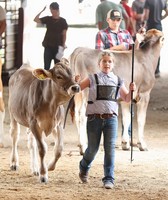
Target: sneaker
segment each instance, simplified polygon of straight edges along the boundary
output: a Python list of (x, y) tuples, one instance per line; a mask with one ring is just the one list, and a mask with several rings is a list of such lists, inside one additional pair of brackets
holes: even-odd
[(79, 175), (79, 177), (83, 184), (84, 183), (88, 183), (88, 174), (84, 172), (80, 172)]
[(104, 183), (104, 187), (107, 189), (111, 189), (115, 186), (114, 185), (111, 181), (105, 181)]

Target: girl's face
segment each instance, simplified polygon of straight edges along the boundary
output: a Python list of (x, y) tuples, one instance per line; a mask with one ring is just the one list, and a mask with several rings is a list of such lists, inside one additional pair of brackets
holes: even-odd
[(112, 69), (114, 65), (114, 62), (113, 57), (112, 57), (108, 55), (104, 55), (103, 57), (102, 55), (102, 58), (99, 63), (100, 70), (105, 73), (108, 74)]

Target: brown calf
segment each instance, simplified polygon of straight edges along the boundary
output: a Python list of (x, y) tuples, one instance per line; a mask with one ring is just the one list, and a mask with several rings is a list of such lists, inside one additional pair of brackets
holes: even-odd
[[(69, 100), (72, 96), (79, 92), (79, 87), (74, 80), (70, 69), (65, 62), (61, 62), (56, 64), (53, 68), (49, 70), (39, 69), (33, 69), (28, 65), (24, 65), (14, 73), (11, 77), (9, 81), (9, 100), (8, 104), (11, 122), (11, 129), (10, 131), (12, 139), (12, 147), (11, 162), (10, 164), (11, 170), (16, 170), (19, 166), (17, 147), (19, 136), (19, 124), (23, 125), (29, 129), (29, 143), (28, 145), (30, 149), (32, 160), (32, 169), (34, 174), (39, 174), (41, 182), (48, 182), (48, 170), (54, 170), (57, 160), (60, 158), (63, 146), (62, 137), (62, 132), (63, 104)], [(44, 142), (43, 133), (47, 136), (51, 133), (53, 133), (55, 138), (54, 157), (47, 167), (44, 158), (47, 150), (47, 146), (45, 140)], [(39, 153), (40, 166), (38, 166), (37, 158), (36, 153), (36, 145)]]
[[(155, 71), (163, 42), (164, 37), (162, 32), (155, 29), (151, 29), (144, 36), (143, 40), (139, 48), (135, 50), (134, 61), (134, 80), (136, 84), (136, 90), (134, 93), (134, 98), (138, 100), (136, 104), (137, 108), (138, 137), (138, 141), (137, 143), (140, 150), (143, 151), (147, 150), (147, 146), (144, 139), (144, 129), (146, 118), (146, 114), (149, 101), (150, 97), (150, 93), (155, 83)], [(74, 50), (70, 57), (70, 62), (71, 68), (74, 74), (79, 75), (83, 78), (87, 77), (89, 73), (97, 73), (99, 70), (98, 63), (99, 53), (102, 51), (83, 47), (79, 47)], [(78, 131), (79, 137), (79, 142), (80, 152), (82, 155), (87, 146), (86, 133), (86, 118), (85, 114), (87, 102), (88, 91), (84, 90), (77, 94), (74, 99), (75, 101), (75, 119)], [(132, 65), (132, 51), (119, 51), (121, 52), (114, 51), (115, 61), (115, 65), (113, 70), (120, 78), (124, 80), (125, 84), (127, 87), (131, 81)], [(122, 136), (122, 150), (129, 150), (130, 146), (130, 141), (128, 133), (128, 129), (130, 122), (130, 103), (121, 102), (122, 113), (124, 129), (124, 132)]]

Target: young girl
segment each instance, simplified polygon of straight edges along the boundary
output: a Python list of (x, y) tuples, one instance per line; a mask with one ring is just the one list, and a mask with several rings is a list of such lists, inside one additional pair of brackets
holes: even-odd
[[(102, 180), (105, 188), (108, 189), (112, 189), (114, 185), (114, 172), (115, 150), (115, 145), (117, 136), (118, 122), (118, 105), (117, 100), (119, 97), (128, 103), (131, 99), (131, 91), (135, 91), (135, 83), (130, 83), (129, 92), (124, 84), (122, 80), (115, 75), (112, 71), (114, 64), (114, 58), (112, 53), (106, 51), (101, 53), (99, 59), (98, 64), (100, 68), (100, 72), (96, 74), (89, 75), (89, 77), (83, 80), (79, 83), (82, 90), (89, 87), (88, 105), (86, 110), (87, 120), (87, 126), (88, 146), (84, 154), (82, 159), (79, 164), (79, 170), (80, 168), (79, 177), (83, 183), (88, 183), (88, 172), (99, 148), (100, 143), (101, 139), (101, 135), (103, 132), (104, 146), (104, 153), (105, 151), (104, 160), (104, 176)], [(80, 77), (78, 74), (76, 77), (76, 81), (79, 81)]]

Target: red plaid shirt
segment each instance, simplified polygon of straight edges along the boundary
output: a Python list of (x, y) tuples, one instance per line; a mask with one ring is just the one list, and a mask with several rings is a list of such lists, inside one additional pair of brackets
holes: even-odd
[(114, 33), (109, 27), (107, 28), (99, 31), (96, 36), (96, 44), (95, 48), (100, 50), (107, 49), (111, 49), (109, 48), (117, 45), (124, 44), (124, 45), (126, 49), (127, 50), (131, 49), (131, 46), (134, 42), (132, 37), (128, 31), (127, 30), (119, 29), (118, 33)]

